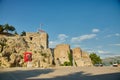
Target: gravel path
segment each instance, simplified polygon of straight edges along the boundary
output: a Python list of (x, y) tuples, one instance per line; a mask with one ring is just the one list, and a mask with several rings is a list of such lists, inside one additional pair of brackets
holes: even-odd
[(4, 68), (2, 69), (1, 67), (0, 72), (0, 80), (120, 80), (120, 67), (59, 67), (55, 68), (44, 69), (36, 68)]

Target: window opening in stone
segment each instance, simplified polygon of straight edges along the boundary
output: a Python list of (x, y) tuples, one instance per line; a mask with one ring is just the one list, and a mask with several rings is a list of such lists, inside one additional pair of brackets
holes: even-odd
[(30, 37), (30, 40), (34, 39), (32, 38), (34, 37)]

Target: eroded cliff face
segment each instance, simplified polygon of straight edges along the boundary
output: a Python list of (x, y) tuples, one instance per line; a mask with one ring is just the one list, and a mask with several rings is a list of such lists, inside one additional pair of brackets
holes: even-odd
[(18, 35), (14, 36), (10, 36), (0, 35), (0, 66), (3, 67), (17, 67), (15, 66), (26, 67), (28, 63), (24, 62), (24, 52), (31, 52), (32, 54), (32, 63), (31, 61), (32, 67), (43, 67), (43, 68), (52, 66), (56, 64), (56, 66), (59, 66), (65, 62), (69, 62), (69, 60), (68, 53), (72, 54), (73, 62), (73, 64), (76, 64), (78, 66), (91, 66), (92, 64), (88, 54), (87, 53), (83, 51), (79, 48), (70, 49), (70, 45), (68, 44), (61, 44), (57, 45), (52, 51), (49, 47), (48, 49), (48, 34), (46, 33), (27, 33), (26, 36), (20, 36)]

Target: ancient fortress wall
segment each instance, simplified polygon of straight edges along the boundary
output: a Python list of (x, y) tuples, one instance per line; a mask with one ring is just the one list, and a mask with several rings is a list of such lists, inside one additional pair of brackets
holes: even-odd
[[(34, 46), (37, 46), (38, 48), (41, 48), (41, 49), (47, 49), (48, 48), (48, 34), (44, 32), (41, 33), (31, 33), (31, 32), (27, 32), (25, 37), (24, 37), (27, 42), (29, 43), (29, 45), (31, 45), (31, 49), (33, 49), (34, 48)], [(32, 45), (31, 44), (32, 44)]]
[(59, 44), (59, 46), (58, 44), (54, 50), (54, 57), (56, 65), (58, 65), (63, 64), (66, 60), (68, 63), (69, 59), (68, 56), (68, 52), (70, 52), (70, 45), (66, 44)]
[[(60, 66), (60, 65), (65, 63), (63, 62), (69, 62), (69, 60), (68, 53), (72, 54), (73, 60), (74, 65), (76, 63), (77, 66), (92, 66), (92, 63), (88, 53), (83, 51), (82, 49), (78, 48), (71, 49), (69, 44), (60, 44), (56, 45), (56, 46), (53, 50), (53, 52), (48, 46), (48, 34), (45, 32), (38, 33), (37, 31), (36, 33), (30, 32), (26, 32), (26, 36), (18, 36), (20, 35), (12, 36), (0, 36), (0, 42), (6, 44), (6, 46), (3, 46), (3, 51), (1, 52), (2, 56), (0, 56), (0, 62), (2, 66), (6, 67), (15, 66), (17, 64), (21, 65), (19, 66), (24, 66), (26, 64), (21, 57), (25, 56), (24, 55), (23, 53), (27, 51), (33, 52), (32, 53), (32, 59), (33, 67), (37, 66), (40, 67), (50, 67), (48, 66), (53, 65), (53, 61), (56, 65), (56, 66)], [(18, 57), (20, 62), (18, 63), (14, 62), (16, 61), (16, 57), (17, 59)], [(0, 45), (0, 52), (2, 49), (2, 45)], [(3, 42), (4, 41), (6, 42)]]
[(85, 52), (78, 47), (73, 49), (71, 49), (69, 44), (60, 44), (56, 46), (54, 50), (54, 59), (57, 66), (62, 65), (60, 64), (65, 64), (63, 63), (67, 61), (68, 63), (69, 61), (68, 55), (69, 53), (72, 54), (73, 60), (73, 65), (80, 66), (92, 66), (92, 63), (90, 57), (89, 59), (89, 54), (86, 52)]

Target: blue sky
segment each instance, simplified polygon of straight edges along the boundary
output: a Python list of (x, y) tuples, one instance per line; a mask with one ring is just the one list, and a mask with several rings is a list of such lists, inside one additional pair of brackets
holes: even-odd
[(19, 34), (23, 31), (30, 32), (36, 32), (40, 28), (40, 24), (43, 24), (42, 29), (48, 33), (49, 35), (49, 47), (55, 48), (54, 47), (58, 44), (64, 43), (66, 44), (70, 44), (71, 48), (80, 47), (81, 49), (86, 51), (90, 53), (95, 52), (103, 58), (106, 57), (112, 56), (116, 56), (120, 55), (120, 0), (0, 0), (0, 24), (3, 24), (7, 23), (14, 26)]

